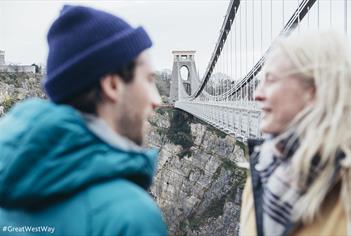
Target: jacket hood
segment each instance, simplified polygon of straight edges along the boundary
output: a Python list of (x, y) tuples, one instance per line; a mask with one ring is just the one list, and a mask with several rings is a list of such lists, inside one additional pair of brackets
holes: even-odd
[(118, 178), (127, 178), (145, 189), (150, 187), (155, 170), (157, 150), (150, 150), (145, 152), (129, 151), (123, 151), (104, 142), (89, 130), (80, 113), (68, 106), (55, 104), (46, 100), (36, 99), (31, 99), (16, 105), (4, 118), (0, 119), (0, 206), (7, 208), (29, 208), (73, 194), (94, 184)]

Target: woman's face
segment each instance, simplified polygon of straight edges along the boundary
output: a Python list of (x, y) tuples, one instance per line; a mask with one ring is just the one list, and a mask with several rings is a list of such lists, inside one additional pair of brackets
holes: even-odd
[(302, 78), (298, 77), (296, 73), (292, 73), (293, 69), (289, 61), (286, 56), (279, 52), (275, 52), (267, 62), (263, 70), (263, 76), (261, 81), (256, 90), (255, 99), (261, 103), (262, 117), (260, 128), (262, 132), (275, 135), (282, 133), (295, 116), (298, 113), (309, 104), (313, 99), (313, 89), (304, 82)]

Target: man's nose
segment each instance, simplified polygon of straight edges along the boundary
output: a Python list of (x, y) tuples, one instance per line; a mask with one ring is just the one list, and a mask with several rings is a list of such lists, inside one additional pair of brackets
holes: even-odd
[(151, 100), (151, 105), (153, 110), (154, 110), (158, 107), (160, 106), (162, 101), (159, 93), (156, 87), (156, 85), (154, 91), (155, 92), (153, 92)]

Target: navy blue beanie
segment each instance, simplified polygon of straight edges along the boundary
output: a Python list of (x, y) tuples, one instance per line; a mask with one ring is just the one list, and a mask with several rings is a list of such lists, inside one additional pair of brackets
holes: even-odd
[(117, 71), (127, 65), (132, 61), (144, 50), (152, 46), (152, 43), (148, 35), (142, 27), (134, 28), (120, 18), (106, 12), (86, 7), (65, 5), (61, 11), (59, 16), (52, 25), (47, 36), (49, 47), (49, 52), (47, 62), (47, 74), (44, 83), (44, 87), (47, 94), (50, 99), (55, 102), (59, 102), (73, 97), (88, 89), (106, 74)]

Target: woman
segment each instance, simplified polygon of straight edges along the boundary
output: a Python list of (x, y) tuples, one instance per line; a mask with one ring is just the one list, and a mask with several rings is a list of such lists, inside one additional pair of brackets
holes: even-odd
[(260, 102), (262, 110), (261, 131), (268, 136), (263, 142), (253, 140), (249, 141), (251, 176), (248, 180), (243, 194), (241, 218), (241, 235), (351, 235), (351, 99), (351, 53), (350, 45), (346, 37), (330, 31), (320, 33), (316, 32), (290, 36), (279, 40), (271, 52), (261, 73), (263, 77), (255, 92), (255, 99)]

